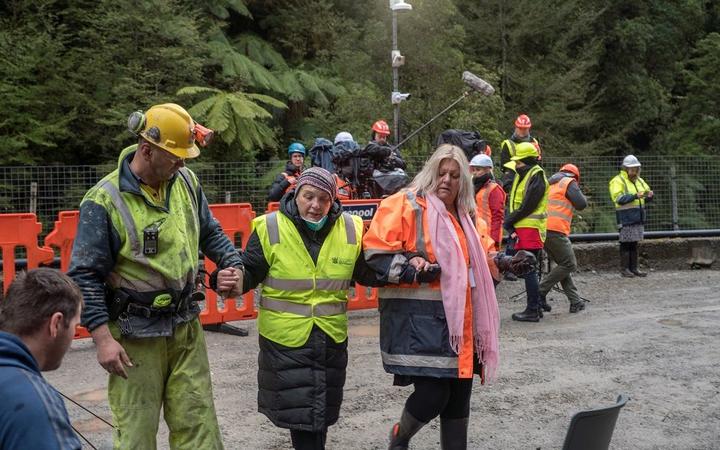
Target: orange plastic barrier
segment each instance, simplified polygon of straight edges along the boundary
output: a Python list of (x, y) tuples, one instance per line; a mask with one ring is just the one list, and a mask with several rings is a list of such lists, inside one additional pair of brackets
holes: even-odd
[[(366, 287), (356, 283), (354, 289), (348, 292), (348, 310), (373, 309), (378, 307), (378, 290), (374, 288), (369, 289), (370, 293)], [(362, 218), (366, 229), (369, 225), (381, 200), (377, 199), (368, 199), (366, 200), (344, 200), (341, 202), (345, 211)], [(267, 204), (266, 213), (268, 213), (279, 210), (279, 202), (272, 202)]]
[[(199, 316), (203, 325), (210, 325), (240, 320), (254, 319), (258, 316), (254, 306), (254, 295), (253, 291), (246, 293), (243, 297), (243, 307), (237, 307), (235, 299), (226, 299), (221, 310), (218, 305), (218, 296), (216, 292), (208, 289), (206, 293), (205, 307)], [(239, 204), (220, 204), (210, 205), (211, 211), (222, 227), (225, 233), (233, 243), (237, 241), (235, 236), (239, 235), (242, 247), (246, 246), (250, 236), (251, 221), (257, 216), (248, 202)], [(211, 274), (216, 268), (215, 264), (206, 257), (205, 262), (205, 270)]]
[[(69, 269), (73, 243), (76, 236), (79, 219), (79, 211), (63, 211), (59, 212), (54, 228), (45, 238), (45, 244), (59, 249), (61, 262), (61, 270), (66, 273)], [(77, 326), (74, 339), (90, 337), (89, 331), (81, 326)]]
[(53, 249), (38, 246), (38, 235), (42, 229), (42, 224), (38, 222), (35, 213), (21, 213), (17, 214), (0, 214), (0, 247), (2, 251), (3, 271), (3, 287), (5, 291), (15, 278), (15, 248), (24, 246), (27, 256), (27, 269), (39, 268), (39, 265), (52, 263), (54, 256)]
[(61, 266), (61, 270), (66, 273), (69, 269), (70, 261), (74, 239), (75, 239), (79, 220), (79, 211), (60, 211), (54, 229), (45, 237), (45, 244), (60, 249)]

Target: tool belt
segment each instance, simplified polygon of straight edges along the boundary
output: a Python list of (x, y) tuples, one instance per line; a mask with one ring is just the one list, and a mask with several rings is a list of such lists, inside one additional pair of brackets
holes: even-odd
[(191, 302), (197, 301), (197, 293), (191, 293), (193, 289), (191, 285), (187, 285), (183, 291), (179, 293), (175, 291), (163, 291), (141, 292), (127, 290), (122, 288), (111, 291), (107, 305), (110, 320), (116, 320), (124, 313), (149, 319), (151, 318), (170, 315), (174, 313), (181, 312), (189, 308)]

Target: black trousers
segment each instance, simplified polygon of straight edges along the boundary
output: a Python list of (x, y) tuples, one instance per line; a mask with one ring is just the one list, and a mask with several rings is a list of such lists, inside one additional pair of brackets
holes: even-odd
[(412, 378), (415, 390), (407, 399), (405, 407), (412, 416), (423, 422), (428, 422), (438, 416), (444, 419), (456, 419), (469, 417), (472, 385), (472, 378), (466, 379), (421, 377), (417, 376)]
[(292, 445), (295, 450), (324, 450), (327, 436), (327, 430), (313, 432), (311, 431), (306, 431), (290, 429)]

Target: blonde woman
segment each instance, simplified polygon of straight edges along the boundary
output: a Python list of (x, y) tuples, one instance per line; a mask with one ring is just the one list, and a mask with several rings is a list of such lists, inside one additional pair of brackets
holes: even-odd
[(380, 341), (383, 364), (386, 371), (395, 375), (394, 384), (402, 386), (413, 384), (415, 389), (407, 400), (399, 422), (392, 427), (390, 449), (406, 449), (413, 435), (434, 417), (440, 416), (442, 449), (465, 449), (466, 445), (473, 373), (492, 379), (498, 366), (498, 310), (493, 281), (472, 213), (475, 209), (474, 191), (468, 162), (461, 148), (448, 144), (438, 147), (408, 188), (383, 200), (363, 240), (364, 254), (369, 265), (386, 278), (388, 286), (380, 290)]

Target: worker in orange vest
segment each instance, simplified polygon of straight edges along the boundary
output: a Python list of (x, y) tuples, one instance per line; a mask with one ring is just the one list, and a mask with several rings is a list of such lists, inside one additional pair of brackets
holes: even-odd
[(499, 250), (502, 239), (502, 228), (504, 217), (506, 194), (502, 187), (495, 180), (493, 174), (493, 161), (487, 154), (479, 154), (474, 156), (470, 162), (470, 167), (473, 178), (477, 208), (477, 216), (485, 222), (489, 228), (489, 234), (495, 243), (495, 250)]
[(559, 282), (570, 303), (569, 313), (577, 313), (585, 308), (585, 303), (580, 297), (571, 275), (577, 268), (576, 260), (569, 237), (574, 210), (583, 210), (587, 205), (587, 200), (579, 188), (580, 172), (574, 164), (565, 164), (560, 170), (549, 179), (549, 193), (547, 209), (547, 236), (543, 246), (548, 256), (556, 265), (541, 282), (540, 287), (541, 302), (545, 302), (546, 296), (555, 284)]
[(288, 154), (289, 160), (286, 164), (285, 170), (277, 175), (270, 189), (267, 199), (271, 202), (276, 202), (280, 200), (285, 193), (295, 188), (297, 178), (302, 172), (304, 165), (304, 161), (306, 150), (303, 144), (298, 142), (293, 142), (288, 148)]

